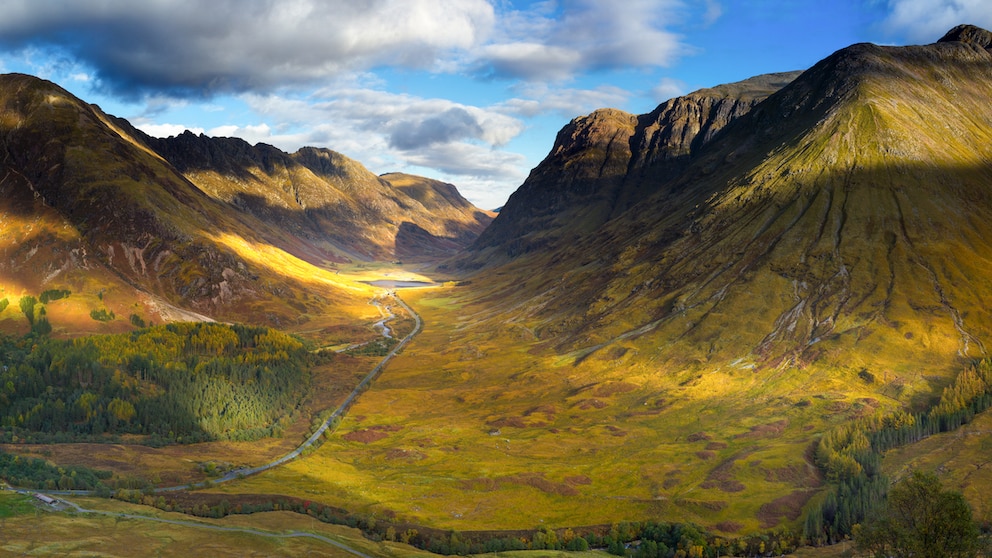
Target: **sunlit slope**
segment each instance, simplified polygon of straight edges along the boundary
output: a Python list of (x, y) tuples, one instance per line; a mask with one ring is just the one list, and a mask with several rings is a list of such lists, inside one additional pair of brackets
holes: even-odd
[(542, 274), (514, 314), (527, 320), (557, 351), (583, 355), (604, 348), (621, 335), (644, 336), (656, 359), (679, 369), (705, 369), (744, 359), (760, 367), (838, 366), (868, 369), (880, 377), (891, 367), (903, 374), (920, 367), (957, 368), (964, 359), (984, 355), (992, 319), (983, 302), (992, 291), (988, 265), (992, 256), (992, 163), (992, 110), (992, 56), (985, 49), (959, 41), (919, 47), (891, 48), (860, 44), (836, 53), (729, 126), (678, 179), (659, 188), (659, 193), (577, 242), (575, 248), (524, 258), (499, 271), (508, 273), (551, 261), (551, 274)]
[(882, 463), (885, 472), (893, 478), (900, 479), (915, 470), (936, 471), (946, 487), (962, 492), (972, 507), (975, 519), (983, 524), (992, 523), (992, 504), (988, 497), (988, 489), (992, 484), (992, 413), (984, 412), (975, 417), (974, 421), (953, 432), (936, 435), (917, 443), (889, 451), (885, 455)]
[(358, 162), (332, 150), (306, 147), (289, 154), (267, 144), (250, 145), (238, 138), (212, 138), (187, 132), (176, 137), (158, 139), (145, 136), (143, 140), (207, 194), (237, 210), (292, 234), (292, 240), (274, 238), (273, 242), (310, 261), (382, 260), (447, 256), (468, 245), (491, 221), (492, 216), (475, 208), (451, 186), (449, 195), (433, 200), (422, 200), (372, 173)]
[(66, 303), (97, 304), (100, 290), (133, 290), (126, 295), (124, 319), (133, 312), (156, 320), (162, 313), (155, 310), (174, 305), (218, 319), (258, 322), (285, 326), (333, 311), (343, 322), (369, 313), (363, 308), (367, 294), (362, 288), (345, 287), (345, 281), (274, 246), (266, 239), (290, 236), (252, 217), (240, 214), (202, 192), (114, 120), (52, 84), (30, 76), (10, 75), (0, 77), (0, 136), (2, 140), (3, 211), (11, 217), (1, 225), (12, 232), (1, 240), (10, 256), (1, 278), (13, 295), (36, 294), (46, 288), (67, 288), (75, 293)]
[[(729, 123), (682, 163), (682, 171), (641, 185), (649, 195), (592, 231), (555, 227), (555, 215), (582, 215), (562, 193), (583, 185), (575, 183), (549, 194), (548, 221), (525, 216), (520, 223), (548, 225), (477, 245), (472, 265), (484, 266), (460, 285), (408, 296), (425, 317), (425, 332), (397, 358), (311, 462), (248, 481), (251, 490), (274, 491), (300, 481), (323, 498), (448, 528), (531, 528), (645, 519), (697, 522), (725, 534), (800, 526), (803, 505), (820, 497), (823, 481), (808, 451), (821, 433), (837, 424), (899, 408), (922, 410), (969, 360), (985, 354), (992, 324), (985, 302), (991, 296), (992, 182), (992, 55), (980, 44), (950, 40), (929, 46), (898, 48), (858, 45), (839, 51)], [(530, 242), (546, 232), (549, 243)]]

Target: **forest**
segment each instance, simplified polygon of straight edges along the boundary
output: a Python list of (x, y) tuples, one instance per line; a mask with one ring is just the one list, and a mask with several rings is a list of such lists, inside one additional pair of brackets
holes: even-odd
[(953, 431), (972, 420), (976, 415), (992, 407), (992, 361), (986, 358), (965, 369), (942, 393), (938, 403), (925, 412), (913, 414), (900, 411), (889, 415), (868, 417), (840, 425), (825, 433), (818, 443), (815, 452), (816, 463), (834, 487), (817, 506), (812, 506), (805, 521), (804, 538), (808, 543), (821, 544), (837, 542), (853, 534), (854, 526), (873, 516), (886, 502), (890, 481), (881, 471), (881, 455), (888, 449), (913, 443), (935, 434)]
[(126, 334), (93, 336), (61, 341), (36, 332), (20, 338), (0, 337), (0, 442), (43, 442), (96, 441), (123, 434), (145, 435), (146, 444), (187, 443), (221, 439), (250, 440), (279, 434), (309, 392), (311, 355), (299, 338), (262, 327), (200, 323), (176, 323), (146, 328)]

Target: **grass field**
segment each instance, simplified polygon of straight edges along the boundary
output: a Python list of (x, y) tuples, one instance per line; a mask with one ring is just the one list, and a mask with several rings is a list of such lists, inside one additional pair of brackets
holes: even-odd
[(974, 420), (956, 431), (933, 436), (912, 445), (891, 450), (885, 454), (882, 463), (883, 469), (894, 481), (903, 478), (913, 470), (935, 471), (946, 488), (962, 492), (972, 507), (975, 519), (986, 525), (992, 524), (992, 448), (992, 412), (987, 411), (976, 416)]
[[(576, 527), (645, 520), (697, 523), (724, 537), (800, 526), (802, 506), (822, 492), (823, 482), (808, 453), (818, 434), (840, 422), (897, 407), (900, 401), (888, 395), (893, 383), (868, 384), (858, 378), (859, 362), (852, 362), (849, 369), (755, 369), (747, 359), (724, 362), (675, 362), (657, 357), (657, 347), (650, 335), (614, 340), (607, 348), (589, 353), (561, 354), (549, 348), (526, 322), (500, 321), (485, 303), (468, 302), (461, 287), (405, 290), (401, 295), (425, 318), (425, 331), (394, 360), (316, 452), (270, 472), (210, 489), (215, 492), (298, 496), (368, 516), (383, 517), (441, 529), (492, 530)], [(199, 465), (207, 461), (257, 465), (297, 445), (307, 422), (303, 420), (284, 438), (247, 444), (219, 443), (160, 448), (80, 444), (18, 449), (65, 464), (79, 464), (145, 473), (164, 483), (203, 480)], [(376, 363), (376, 357), (342, 357), (318, 372), (311, 412), (333, 405)], [(383, 277), (384, 272), (413, 279), (422, 277), (389, 267), (373, 266), (346, 271), (354, 279)], [(918, 372), (900, 385), (902, 401), (931, 382)], [(332, 339), (327, 331), (314, 331), (314, 338)]]
[[(324, 524), (290, 512), (272, 512), (214, 520), (198, 518), (192, 521), (208, 527), (172, 524), (146, 519), (124, 518), (120, 514), (141, 514), (174, 521), (191, 522), (190, 517), (107, 500), (79, 499), (79, 503), (87, 508), (104, 510), (112, 515), (80, 514), (50, 511), (35, 505), (30, 497), (0, 491), (0, 556), (95, 556), (134, 557), (157, 556), (325, 556), (354, 558), (355, 554), (315, 539), (285, 536), (293, 532), (313, 533), (334, 540), (369, 556), (388, 558), (413, 558), (429, 555), (403, 545), (368, 541), (356, 530)], [(256, 530), (260, 533), (213, 530), (210, 526)]]
[(842, 381), (825, 371), (775, 370), (755, 372), (744, 363), (723, 363), (704, 374), (686, 374), (650, 359), (650, 340), (623, 340), (608, 350), (580, 360), (545, 350), (525, 325), (509, 323), (494, 329), (472, 328), (483, 309), (464, 304), (452, 288), (403, 292), (425, 320), (425, 330), (387, 369), (316, 453), (279, 469), (215, 490), (232, 492), (296, 494), (361, 513), (386, 516), (445, 529), (528, 529), (605, 524), (626, 520), (660, 520), (699, 523), (725, 536), (798, 525), (801, 508), (822, 487), (818, 472), (805, 456), (816, 435), (836, 422), (871, 413), (885, 405), (873, 389)]
[[(52, 511), (35, 503), (31, 497), (8, 492), (0, 492), (0, 555), (35, 556), (94, 556), (119, 557), (196, 555), (225, 556), (312, 556), (355, 557), (352, 553), (318, 540), (285, 536), (293, 532), (310, 533), (332, 539), (358, 552), (379, 558), (423, 558), (433, 555), (404, 545), (366, 540), (356, 529), (324, 524), (291, 512), (269, 512), (246, 516), (234, 515), (220, 520), (190, 517), (114, 501), (81, 498), (75, 500), (86, 508), (100, 510), (110, 515), (80, 514)], [(605, 558), (611, 555), (603, 551), (568, 553), (557, 551), (498, 552), (502, 558)], [(821, 549), (802, 549), (793, 556), (800, 558), (838, 558), (847, 555), (847, 544)], [(261, 531), (254, 533), (210, 530), (213, 526)], [(122, 514), (141, 514), (151, 519), (124, 518)], [(180, 525), (155, 521), (151, 518), (185, 523)], [(185, 525), (193, 521), (201, 526)]]

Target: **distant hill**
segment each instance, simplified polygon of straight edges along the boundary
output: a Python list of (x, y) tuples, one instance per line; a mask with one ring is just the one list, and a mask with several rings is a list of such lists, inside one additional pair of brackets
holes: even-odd
[(468, 245), (492, 220), (493, 215), (476, 208), (461, 196), (454, 186), (425, 178), (409, 176), (407, 182), (422, 184), (420, 189), (396, 187), (383, 177), (377, 177), (358, 162), (332, 150), (305, 147), (290, 155), (264, 143), (252, 146), (237, 138), (212, 138), (187, 132), (179, 136), (163, 139), (145, 137), (144, 141), (171, 163), (192, 182), (213, 196), (268, 223), (284, 228), (333, 254), (360, 259), (393, 259), (447, 256)]
[[(114, 327), (126, 328), (129, 313), (157, 320), (196, 316), (279, 325), (297, 323), (306, 313), (339, 313), (342, 320), (366, 302), (363, 294), (342, 287), (326, 268), (335, 262), (431, 258), (450, 254), (471, 242), (492, 217), (463, 200), (454, 187), (424, 180), (421, 189), (407, 193), (370, 173), (361, 164), (327, 149), (305, 148), (291, 155), (264, 144), (253, 146), (234, 138), (210, 138), (187, 133), (168, 139), (151, 138), (123, 120), (106, 115), (97, 107), (88, 105), (52, 83), (25, 74), (0, 75), (0, 298), (8, 297), (12, 314), (20, 296), (58, 287), (77, 294), (69, 300), (83, 307), (103, 307), (103, 292), (123, 317)], [(82, 329), (95, 326), (82, 309)]]

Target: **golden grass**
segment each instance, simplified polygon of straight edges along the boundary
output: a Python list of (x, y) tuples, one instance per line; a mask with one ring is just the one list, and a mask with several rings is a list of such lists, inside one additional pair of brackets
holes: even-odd
[(374, 364), (377, 358), (357, 358), (340, 355), (332, 363), (314, 369), (313, 391), (302, 409), (301, 417), (289, 426), (281, 438), (265, 438), (250, 442), (221, 441), (184, 445), (169, 445), (157, 448), (131, 443), (114, 444), (92, 443), (70, 443), (47, 445), (0, 445), (0, 449), (20, 455), (42, 458), (63, 465), (88, 467), (112, 471), (120, 477), (137, 477), (152, 481), (158, 485), (172, 486), (209, 480), (199, 465), (209, 462), (234, 466), (255, 466), (269, 462), (295, 449), (310, 434), (311, 418), (326, 409), (336, 408)]
[(992, 523), (992, 499), (988, 490), (992, 485), (992, 412), (986, 411), (976, 416), (972, 422), (955, 431), (932, 436), (919, 442), (886, 452), (882, 461), (883, 471), (895, 481), (904, 477), (914, 470), (932, 471), (937, 473), (946, 488), (962, 492), (972, 508), (976, 520), (983, 523)]
[[(479, 308), (463, 303), (456, 287), (403, 292), (425, 319), (425, 330), (387, 369), (316, 453), (273, 471), (213, 490), (224, 492), (295, 494), (362, 513), (397, 514), (399, 519), (446, 529), (532, 529), (542, 525), (575, 526), (649, 519), (694, 522), (710, 526), (733, 520), (742, 526), (739, 533), (797, 524), (798, 506), (818, 491), (818, 472), (803, 458), (814, 436), (835, 422), (875, 411), (874, 391), (855, 382), (838, 382), (831, 373), (792, 370), (756, 372), (728, 362), (705, 374), (671, 371), (643, 356), (651, 349), (639, 340), (623, 341), (621, 351), (606, 351), (578, 363), (543, 350), (524, 325), (508, 324), (496, 331), (473, 328)], [(778, 499), (786, 508), (775, 512), (761, 507)], [(375, 431), (375, 436), (349, 435)]]
[[(228, 527), (243, 527), (268, 533), (309, 532), (330, 538), (371, 556), (390, 558), (418, 557), (429, 555), (405, 545), (368, 541), (357, 530), (320, 523), (311, 518), (288, 512), (272, 512), (241, 516), (230, 516), (220, 520), (190, 517), (109, 500), (78, 499), (85, 508), (105, 510), (115, 515), (76, 514), (50, 511), (35, 505), (29, 513), (1, 519), (0, 554), (36, 556), (99, 556), (140, 557), (157, 555), (172, 556), (318, 556), (353, 557), (351, 553), (321, 541), (307, 538), (280, 538), (251, 533), (212, 530), (194, 526), (169, 524), (143, 519), (122, 518), (119, 514), (139, 514), (165, 519)], [(9, 495), (0, 493), (0, 502)]]

